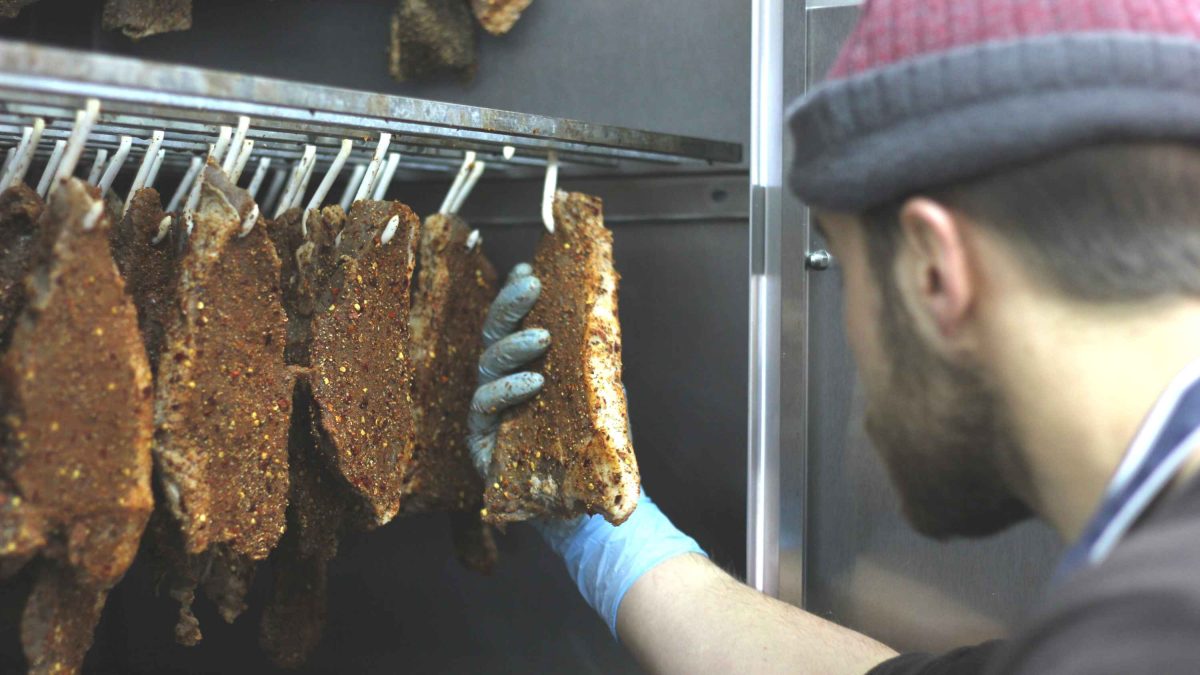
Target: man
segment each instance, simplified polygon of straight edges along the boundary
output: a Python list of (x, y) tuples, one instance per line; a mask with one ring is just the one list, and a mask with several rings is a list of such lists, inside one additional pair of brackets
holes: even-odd
[[(595, 518), (541, 526), (588, 599), (642, 664), (654, 672), (847, 673), (1200, 673), (1200, 414), (1200, 0), (875, 0), (868, 3), (829, 80), (794, 108), (791, 121), (797, 151), (791, 186), (813, 208), (843, 272), (847, 330), (868, 397), (867, 427), (901, 495), (907, 517), (919, 531), (936, 538), (988, 535), (1033, 515), (1049, 522), (1070, 547), (1043, 602), (1011, 639), (939, 656), (901, 655), (865, 637), (757, 593), (721, 572), (647, 500), (626, 524), (614, 529)], [(478, 392), (475, 445), (485, 451), (495, 412), (532, 395), (541, 383), (536, 375), (518, 373), (516, 397)], [(506, 333), (536, 296), (536, 278), (519, 275), (496, 307)]]

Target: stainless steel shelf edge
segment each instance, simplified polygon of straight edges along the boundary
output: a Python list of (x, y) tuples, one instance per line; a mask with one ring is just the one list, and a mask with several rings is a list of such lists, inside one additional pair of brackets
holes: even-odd
[(184, 108), (226, 117), (245, 113), (257, 120), (273, 120), (303, 129), (307, 125), (354, 128), (369, 132), (386, 131), (404, 135), (552, 150), (652, 162), (741, 163), (741, 144), (651, 132), (550, 117), (322, 86), (45, 46), (0, 40), (0, 89), (55, 96), (88, 97), (164, 110)]

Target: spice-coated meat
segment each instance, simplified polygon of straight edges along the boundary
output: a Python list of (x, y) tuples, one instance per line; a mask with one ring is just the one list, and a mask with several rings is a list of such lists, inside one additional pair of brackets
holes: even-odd
[(43, 210), (43, 202), (35, 191), (22, 183), (0, 192), (0, 352), (7, 348), (15, 322), (25, 302), (25, 279), (34, 261), (34, 246), (37, 236), (37, 222)]
[(496, 272), (478, 245), (468, 249), (469, 228), (457, 217), (438, 214), (427, 218), (422, 229), (410, 324), (416, 442), (404, 492), (403, 512), (412, 513), (435, 511), (465, 511), (468, 515), (452, 519), (459, 558), (470, 567), (483, 571), (490, 570), (496, 556), (490, 528), (479, 523), (483, 483), (473, 464), (466, 443), (469, 406), (478, 380), (477, 364), (482, 350), (482, 327), (496, 292)]
[(471, 0), (471, 6), (474, 13), (481, 26), (490, 33), (494, 35), (502, 35), (508, 33), (520, 18), (521, 14), (531, 4), (532, 0)]
[(199, 554), (218, 542), (251, 559), (264, 559), (283, 533), (287, 488), (287, 437), (293, 377), (282, 360), (287, 321), (280, 299), (278, 257), (262, 226), (254, 226), (246, 237), (239, 236), (243, 221), (254, 205), (246, 192), (231, 185), (217, 166), (210, 164), (205, 170), (200, 201), (188, 249), (180, 263), (180, 276), (158, 377), (156, 454), (162, 473), (166, 498), (184, 533), (188, 553)]
[(27, 281), (27, 302), (13, 330), (11, 344), (0, 369), (5, 414), (3, 458), (4, 493), (0, 495), (0, 557), (19, 563), (40, 551), (43, 559), (22, 622), (22, 641), (32, 672), (76, 672), (87, 650), (108, 589), (122, 577), (134, 557), (153, 502), (151, 489), (152, 389), (150, 371), (137, 327), (136, 311), (112, 259), (109, 243), (110, 221), (90, 188), (74, 178), (61, 183), (38, 221), (39, 247), (45, 247)]
[(138, 321), (152, 369), (157, 372), (159, 356), (165, 340), (166, 328), (175, 296), (175, 288), (181, 244), (185, 238), (181, 223), (163, 211), (158, 192), (150, 187), (135, 193), (125, 217), (113, 228), (112, 241), (113, 256), (125, 280), (127, 290), (133, 299), (138, 311)]
[(281, 262), (281, 282), (283, 302), (289, 319), (285, 358), (288, 363), (301, 366), (310, 366), (312, 317), (320, 302), (337, 264), (336, 239), (346, 224), (346, 215), (340, 206), (334, 205), (309, 214), (307, 225), (302, 225), (303, 210), (297, 209), (288, 210), (278, 219), (268, 221), (267, 228)]
[(126, 36), (135, 39), (168, 32), (189, 30), (192, 25), (192, 0), (106, 0), (102, 16), (102, 25), (105, 30), (121, 30)]
[(310, 383), (316, 407), (315, 421), (320, 430), (321, 447), (338, 473), (357, 491), (368, 507), (368, 519), (378, 526), (391, 520), (399, 509), (402, 482), (412, 455), (414, 441), (408, 327), (411, 280), (420, 221), (410, 208), (398, 202), (360, 201), (352, 206), (338, 248), (338, 265), (313, 316)]
[(302, 664), (319, 643), (326, 616), (328, 563), (337, 553), (340, 532), (348, 514), (359, 506), (359, 499), (344, 481), (332, 472), (317, 449), (315, 440), (319, 431), (313, 427), (311, 394), (303, 384), (297, 387), (292, 427), (289, 439), (291, 485), (287, 532), (270, 560), (273, 582), (271, 594), (260, 623), (260, 645), (277, 666), (292, 668)]
[(453, 74), (464, 80), (470, 80), (476, 72), (476, 42), (474, 22), (466, 0), (400, 0), (391, 21), (391, 39), (389, 55), (389, 69), (394, 78), (400, 81), (418, 80), (444, 73)]
[(494, 522), (523, 520), (540, 516), (567, 517), (582, 513), (601, 514), (615, 525), (624, 521), (636, 506), (639, 493), (639, 476), (628, 430), (625, 396), (621, 381), (621, 341), (617, 310), (617, 274), (612, 263), (612, 233), (603, 226), (601, 200), (584, 194), (559, 192), (554, 204), (555, 233), (544, 236), (535, 253), (533, 268), (542, 284), (542, 295), (524, 322), (525, 327), (546, 328), (553, 338), (544, 359), (530, 367), (540, 369), (545, 378), (544, 389), (533, 401), (514, 410), (500, 426), (485, 495), (487, 519)]
[(32, 4), (38, 0), (0, 0), (0, 19), (8, 19), (15, 18), (25, 6)]

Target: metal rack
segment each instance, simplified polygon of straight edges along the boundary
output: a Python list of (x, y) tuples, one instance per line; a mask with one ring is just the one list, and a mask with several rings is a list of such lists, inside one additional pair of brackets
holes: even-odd
[[(222, 125), (233, 125), (241, 115), (253, 120), (247, 138), (256, 141), (252, 158), (269, 157), (291, 161), (299, 157), (306, 143), (317, 146), (317, 166), (329, 166), (344, 138), (355, 141), (349, 164), (368, 162), (379, 134), (391, 133), (393, 150), (402, 154), (400, 173), (427, 177), (456, 171), (465, 151), (475, 151), (493, 170), (507, 177), (528, 177), (541, 172), (550, 151), (556, 153), (566, 175), (612, 175), (638, 172), (677, 173), (742, 162), (742, 145), (440, 102), (356, 91), (0, 40), (0, 145), (12, 145), (35, 116), (47, 120), (39, 151), (47, 156), (55, 142), (69, 136), (74, 113), (89, 97), (101, 100), (101, 116), (88, 142), (89, 149), (117, 148), (123, 135), (133, 136), (134, 153), (147, 146), (153, 130), (164, 130), (165, 167), (180, 167), (207, 150)], [(506, 158), (506, 145), (516, 150)]]

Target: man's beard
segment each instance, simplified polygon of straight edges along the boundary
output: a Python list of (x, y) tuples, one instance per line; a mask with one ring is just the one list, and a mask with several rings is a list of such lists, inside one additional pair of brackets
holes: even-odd
[(884, 350), (889, 372), (882, 388), (869, 383), (866, 430), (883, 458), (899, 492), (906, 517), (917, 531), (940, 540), (956, 536), (975, 537), (990, 535), (1033, 515), (1027, 504), (1014, 494), (1013, 483), (1028, 480), (1004, 401), (983, 370), (970, 364), (955, 364), (939, 356), (921, 341), (898, 298), (886, 298), (882, 312)]

